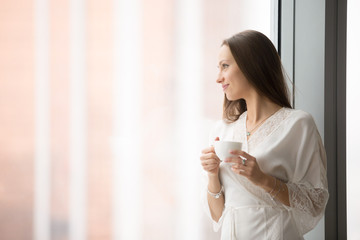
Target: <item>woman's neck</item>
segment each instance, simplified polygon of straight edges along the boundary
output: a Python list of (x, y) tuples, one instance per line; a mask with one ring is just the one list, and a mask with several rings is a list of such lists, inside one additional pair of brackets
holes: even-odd
[(257, 95), (247, 100), (246, 99), (247, 109), (247, 122), (248, 126), (254, 126), (276, 112), (282, 107), (274, 103), (267, 98), (259, 95)]

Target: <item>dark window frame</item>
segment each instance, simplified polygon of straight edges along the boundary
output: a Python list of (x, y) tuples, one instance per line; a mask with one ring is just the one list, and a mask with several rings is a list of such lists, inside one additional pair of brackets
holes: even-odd
[(326, 0), (325, 25), (325, 137), (324, 142), (327, 153), (328, 167), (328, 181), (330, 197), (327, 206), (325, 216), (325, 238), (328, 240), (336, 239), (347, 240), (347, 219), (346, 196), (346, 38), (347, 16), (347, 0)]

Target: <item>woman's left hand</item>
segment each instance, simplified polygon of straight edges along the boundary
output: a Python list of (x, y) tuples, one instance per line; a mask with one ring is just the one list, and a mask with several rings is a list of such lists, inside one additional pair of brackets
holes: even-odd
[(232, 154), (237, 156), (226, 158), (225, 161), (227, 163), (233, 163), (232, 167), (232, 171), (235, 173), (246, 177), (255, 184), (258, 185), (262, 185), (267, 175), (263, 173), (260, 168), (256, 160), (256, 158), (243, 151), (236, 150), (229, 152)]

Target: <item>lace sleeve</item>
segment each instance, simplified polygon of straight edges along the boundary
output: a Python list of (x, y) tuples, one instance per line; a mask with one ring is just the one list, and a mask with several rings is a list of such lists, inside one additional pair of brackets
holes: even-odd
[(320, 138), (318, 135), (317, 140), (317, 147), (309, 159), (312, 159), (306, 167), (303, 167), (300, 163), (297, 171), (301, 173), (296, 178), (286, 184), (288, 188), (290, 207), (293, 217), (298, 229), (299, 233), (304, 234), (313, 229), (320, 220), (324, 214), (325, 208), (329, 197), (326, 173), (326, 154)]
[(287, 183), (289, 194), (290, 207), (292, 211), (293, 217), (297, 226), (299, 232), (303, 235), (308, 232), (315, 227), (322, 217), (324, 213), (326, 204), (329, 196), (327, 188), (317, 188), (313, 187), (309, 184), (304, 183), (298, 184), (293, 183), (289, 182), (291, 183)]

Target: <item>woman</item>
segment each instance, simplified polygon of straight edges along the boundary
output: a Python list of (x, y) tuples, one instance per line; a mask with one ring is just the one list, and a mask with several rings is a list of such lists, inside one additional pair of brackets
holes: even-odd
[(281, 62), (276, 50), (269, 39), (264, 35), (256, 31), (244, 31), (224, 41), (220, 49), (219, 58), (219, 74), (216, 82), (221, 84), (225, 95), (223, 113), (223, 120), (217, 123), (211, 135), (211, 140), (223, 140), (238, 141), (243, 143), (242, 151), (232, 151), (233, 157), (227, 159), (223, 162), (217, 157), (212, 146), (203, 150), (200, 158), (203, 169), (207, 172), (208, 177), (206, 205), (209, 216), (213, 219), (215, 231), (222, 227), (221, 239), (289, 239), (293, 240), (302, 239), (304, 234), (314, 228), (323, 215), (328, 198), (326, 170), (326, 156), (320, 135), (313, 119), (310, 114), (300, 110), (295, 110), (291, 108)]

